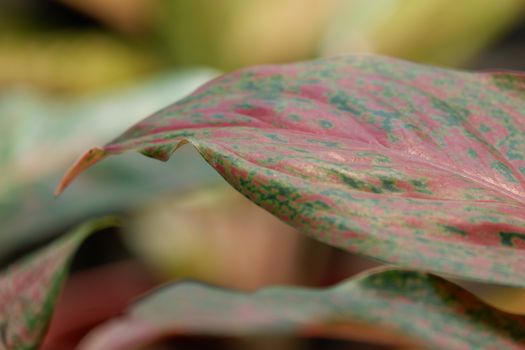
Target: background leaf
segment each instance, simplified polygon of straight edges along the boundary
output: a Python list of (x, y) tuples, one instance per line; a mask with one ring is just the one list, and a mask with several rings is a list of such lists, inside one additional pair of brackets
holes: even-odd
[(472, 295), (458, 287), (438, 277), (412, 271), (394, 270), (385, 270), (380, 272), (366, 273), (328, 289), (313, 290), (287, 287), (272, 287), (250, 294), (219, 289), (193, 282), (186, 282), (162, 288), (137, 304), (123, 318), (114, 320), (100, 326), (87, 336), (80, 348), (84, 350), (100, 349), (117, 350), (146, 345), (162, 338), (184, 334), (213, 335), (296, 334), (305, 336), (338, 337), (349, 339), (364, 338), (391, 344), (425, 344), (428, 348), (456, 350), (477, 349), (523, 349), (525, 337), (525, 318), (500, 312), (482, 303)]
[(78, 247), (90, 233), (103, 228), (116, 225), (118, 221), (114, 218), (109, 217), (86, 223), (79, 227), (71, 233), (55, 241), (50, 245), (27, 256), (22, 260), (10, 266), (0, 274), (0, 349), (37, 349), (45, 333), (59, 293), (68, 271), (71, 260)]
[(470, 73), (424, 66), (388, 58), (369, 56), (347, 56), (289, 65), (255, 67), (226, 75), (207, 84), (185, 99), (149, 117), (103, 148), (94, 149), (72, 167), (58, 188), (58, 193), (81, 171), (106, 156), (132, 150), (163, 160), (184, 143), (191, 142), (209, 163), (234, 187), (250, 199), (291, 225), (326, 243), (402, 266), (416, 266), (421, 269), (510, 285), (525, 286), (525, 256), (522, 243), (525, 237), (525, 126), (523, 122), (525, 75), (517, 73)]
[[(508, 0), (500, 2), (489, 0), (466, 0), (459, 2), (451, 0), (433, 0), (422, 2), (415, 0), (381, 0), (372, 2), (365, 0), (354, 0), (350, 1), (340, 1), (335, 15), (325, 31), (321, 45), (321, 52), (323, 56), (352, 52), (365, 52), (386, 55), (423, 63), (450, 66), (463, 66), (469, 63), (497, 38), (521, 18), (525, 5), (522, 0)], [(433, 28), (442, 28), (438, 32)]]
[[(27, 90), (6, 91), (0, 95), (0, 196), (0, 264), (18, 251), (49, 238), (53, 234), (61, 233), (73, 225), (85, 219), (102, 214), (129, 211), (137, 208), (161, 193), (183, 191), (207, 185), (217, 185), (221, 180), (206, 163), (190, 152), (181, 153), (177, 164), (171, 169), (133, 155), (106, 163), (98, 167), (71, 192), (58, 201), (51, 195), (69, 159), (90, 145), (115, 136), (122, 128), (139, 120), (143, 115), (187, 94), (203, 83), (215, 76), (217, 72), (207, 69), (195, 69), (168, 73), (124, 90), (112, 91), (61, 102)], [(169, 175), (174, 169), (179, 176), (177, 181), (170, 180)], [(143, 178), (151, 179), (151, 183), (145, 184)]]

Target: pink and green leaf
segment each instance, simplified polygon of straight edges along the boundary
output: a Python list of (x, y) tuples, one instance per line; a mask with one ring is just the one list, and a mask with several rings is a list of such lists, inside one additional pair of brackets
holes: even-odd
[[(522, 349), (525, 345), (525, 318), (495, 310), (464, 290), (438, 277), (414, 271), (384, 270), (376, 273), (366, 273), (327, 290), (310, 290), (299, 288), (274, 287), (252, 295), (219, 290), (194, 283), (184, 283), (174, 287), (163, 288), (134, 307), (127, 317), (103, 325), (85, 340), (84, 347), (88, 349), (126, 349), (143, 345), (174, 335), (210, 334), (235, 335), (262, 334), (292, 334), (350, 339), (375, 340), (379, 336), (383, 343), (400, 345), (419, 344), (438, 349)], [(95, 230), (116, 223), (110, 218), (87, 224), (10, 267), (0, 275), (0, 349), (37, 349), (44, 335), (56, 300), (68, 270), (68, 266), (77, 248), (88, 235)]]
[(236, 336), (262, 334), (293, 334), (305, 336), (338, 337), (353, 339), (381, 340), (392, 345), (424, 344), (424, 348), (455, 350), (486, 349), (523, 349), (525, 345), (525, 318), (498, 311), (484, 304), (471, 294), (442, 278), (418, 272), (393, 269), (366, 273), (331, 288), (319, 290), (287, 287), (273, 287), (251, 294), (219, 289), (193, 282), (185, 282), (162, 288), (132, 307), (125, 316), (108, 322), (96, 328), (85, 340), (81, 350), (94, 350), (98, 349), (117, 350), (143, 346), (167, 337), (181, 335), (211, 335)]
[(117, 219), (108, 217), (90, 222), (83, 225), (70, 234), (66, 235), (44, 248), (26, 257), (21, 261), (10, 266), (0, 274), (0, 349), (37, 349), (44, 336), (58, 296), (69, 269), (69, 264), (77, 249), (89, 234), (104, 227), (113, 226), (117, 223)]
[(328, 244), (401, 266), (516, 286), (525, 286), (525, 77), (523, 73), (500, 72), (472, 73), (425, 66), (389, 58), (362, 55), (332, 58), (296, 64), (249, 68), (225, 75), (201, 87), (190, 96), (150, 116), (104, 147), (93, 151), (97, 159), (87, 156), (73, 166), (59, 187), (58, 193), (81, 171), (106, 156), (134, 150), (165, 161), (178, 147), (189, 142), (235, 188), (260, 206), (307, 234)]

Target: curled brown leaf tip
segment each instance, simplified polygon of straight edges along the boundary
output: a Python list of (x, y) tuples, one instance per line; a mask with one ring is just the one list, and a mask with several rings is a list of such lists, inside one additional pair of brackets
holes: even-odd
[(54, 196), (59, 196), (79, 174), (92, 166), (107, 156), (107, 152), (103, 148), (99, 147), (96, 147), (89, 150), (82, 155), (66, 172), (55, 189)]

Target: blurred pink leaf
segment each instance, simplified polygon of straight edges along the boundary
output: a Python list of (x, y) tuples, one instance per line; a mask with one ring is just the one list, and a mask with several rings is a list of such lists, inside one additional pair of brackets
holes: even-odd
[(106, 322), (90, 333), (79, 348), (83, 350), (119, 350), (144, 346), (164, 338), (180, 335), (212, 335), (235, 336), (281, 334), (367, 340), (371, 342), (402, 346), (425, 344), (425, 348), (455, 350), (480, 349), (523, 349), (525, 334), (525, 318), (504, 313), (491, 308), (466, 291), (438, 277), (422, 273), (394, 269), (388, 270), (369, 272), (348, 280), (332, 288), (315, 290), (287, 287), (273, 287), (250, 294), (215, 288), (193, 282), (185, 282), (162, 288), (135, 305), (125, 316)]
[(0, 349), (37, 349), (45, 333), (57, 299), (63, 283), (68, 272), (70, 262), (78, 247), (91, 232), (116, 224), (116, 219), (110, 217), (86, 223), (70, 234), (58, 239), (48, 246), (26, 257), (19, 262), (13, 264), (0, 274)]

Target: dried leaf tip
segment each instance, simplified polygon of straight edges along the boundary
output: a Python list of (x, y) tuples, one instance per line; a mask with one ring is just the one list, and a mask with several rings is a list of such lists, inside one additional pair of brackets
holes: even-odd
[(58, 197), (69, 185), (79, 174), (92, 166), (107, 156), (107, 152), (103, 148), (99, 147), (96, 147), (89, 150), (82, 155), (66, 172), (55, 189), (54, 196)]

